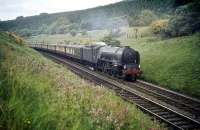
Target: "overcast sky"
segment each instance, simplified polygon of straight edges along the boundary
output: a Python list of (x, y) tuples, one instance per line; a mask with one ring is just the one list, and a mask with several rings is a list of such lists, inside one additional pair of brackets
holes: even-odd
[(36, 15), (42, 13), (53, 13), (58, 12), (69, 11), (85, 9), (98, 6), (104, 5), (121, 1), (122, 0), (0, 0), (0, 20), (7, 20), (14, 19), (18, 16), (27, 16)]

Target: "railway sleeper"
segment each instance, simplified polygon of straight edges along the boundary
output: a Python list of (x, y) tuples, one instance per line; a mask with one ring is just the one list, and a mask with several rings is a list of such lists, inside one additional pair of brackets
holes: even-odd
[(125, 90), (121, 89), (121, 93), (122, 92), (126, 94), (131, 94), (131, 93)]
[(132, 94), (126, 94), (128, 98), (129, 97), (133, 97)]
[(131, 101), (139, 100), (137, 99), (139, 98), (135, 98), (131, 96), (127, 98)]
[(200, 105), (191, 105), (195, 107), (194, 108), (199, 110), (200, 112)]
[(131, 98), (131, 96), (126, 94), (121, 93), (120, 95), (125, 97), (129, 99)]
[(147, 103), (140, 103), (138, 104), (146, 108)]
[(139, 99), (141, 98), (131, 95), (128, 97), (134, 100), (134, 99), (137, 100), (135, 99)]
[[(184, 124), (186, 125), (182, 125), (181, 128), (186, 129), (195, 129), (196, 127), (194, 125), (190, 124)], [(196, 128), (196, 130), (197, 130), (197, 129)]]
[(133, 101), (142, 106), (146, 106), (148, 103), (142, 100), (138, 100), (140, 99)]
[(130, 99), (134, 102), (139, 104), (144, 102), (143, 101), (142, 99), (141, 99)]
[(178, 117), (174, 117), (176, 118), (168, 119), (168, 121), (172, 122), (179, 121), (183, 121), (183, 119)]
[(152, 106), (154, 107), (150, 107), (147, 109), (151, 111), (154, 110), (158, 110), (160, 108), (156, 107)]
[(174, 124), (181, 127), (182, 125), (186, 125), (191, 124), (190, 122), (182, 120), (182, 121), (173, 122), (173, 124)]
[(170, 113), (166, 111), (164, 111), (156, 113), (160, 116), (168, 115)]
[(171, 113), (167, 114), (169, 115), (162, 115), (163, 118), (168, 119), (169, 119), (177, 117), (177, 116)]
[(154, 109), (156, 110), (151, 110), (152, 112), (157, 113), (163, 111), (160, 109)]
[[(147, 105), (142, 106), (149, 109), (150, 110), (149, 108), (152, 108), (153, 106), (149, 104), (145, 104)], [(158, 109), (157, 106), (156, 108)], [(161, 110), (161, 109), (160, 108), (160, 110)]]

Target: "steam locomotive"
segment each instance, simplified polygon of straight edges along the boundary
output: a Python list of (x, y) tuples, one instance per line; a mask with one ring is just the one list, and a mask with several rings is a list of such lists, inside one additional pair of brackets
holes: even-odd
[(116, 47), (104, 45), (94, 44), (96, 45), (60, 45), (36, 44), (32, 44), (31, 47), (36, 48), (34, 49), (46, 51), (58, 54), (75, 60), (85, 65), (89, 66), (95, 70), (97, 70), (118, 77), (130, 80), (134, 80), (134, 82), (137, 78), (137, 77), (141, 75), (140, 64), (140, 57), (139, 52), (127, 46), (123, 47)]

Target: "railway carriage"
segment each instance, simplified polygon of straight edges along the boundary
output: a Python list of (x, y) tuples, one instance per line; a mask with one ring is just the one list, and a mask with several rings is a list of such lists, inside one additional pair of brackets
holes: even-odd
[(65, 46), (66, 52), (64, 53), (69, 54), (75, 58), (81, 60), (82, 60), (82, 55), (83, 57), (82, 52), (82, 47), (84, 46), (80, 45), (67, 45)]
[(98, 58), (97, 55), (98, 57), (99, 49), (103, 46), (99, 45), (88, 45), (90, 46), (85, 46), (81, 49), (83, 49), (83, 54), (82, 52), (83, 55), (82, 60), (93, 67), (96, 67), (97, 62)]
[(56, 49), (56, 45), (49, 45), (49, 48), (48, 49), (55, 51)]

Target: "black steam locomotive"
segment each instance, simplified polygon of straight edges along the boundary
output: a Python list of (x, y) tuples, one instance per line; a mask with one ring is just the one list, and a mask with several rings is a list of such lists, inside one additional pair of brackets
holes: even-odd
[(31, 47), (45, 51), (47, 51), (59, 54), (73, 59), (85, 65), (87, 65), (96, 70), (104, 72), (114, 76), (134, 80), (141, 74), (140, 65), (140, 56), (138, 52), (138, 51), (128, 47), (115, 47), (104, 45), (54, 45), (36, 44), (32, 44)]

